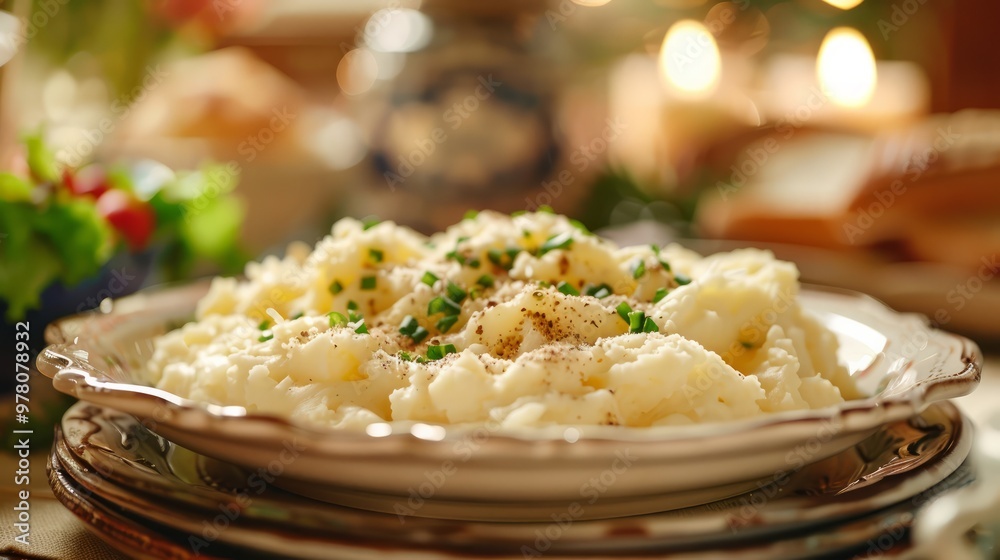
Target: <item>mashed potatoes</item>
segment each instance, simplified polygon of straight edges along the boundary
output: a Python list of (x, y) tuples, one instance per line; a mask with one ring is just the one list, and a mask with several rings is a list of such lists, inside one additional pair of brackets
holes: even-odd
[(845, 367), (836, 360), (836, 338), (797, 305), (797, 269), (765, 252), (747, 249), (703, 258), (678, 246), (617, 247), (562, 216), (542, 212), (511, 217), (485, 211), (429, 238), (389, 222), (374, 225), (343, 219), (314, 249), (294, 244), (283, 259), (270, 257), (247, 266), (247, 281), (217, 277), (192, 322), (157, 339), (148, 370), (156, 387), (199, 401), (229, 405), (331, 427), (360, 427), (382, 420), (463, 423), (498, 422), (510, 428), (554, 424), (646, 426), (691, 424), (748, 418), (772, 412), (823, 407), (859, 396)]

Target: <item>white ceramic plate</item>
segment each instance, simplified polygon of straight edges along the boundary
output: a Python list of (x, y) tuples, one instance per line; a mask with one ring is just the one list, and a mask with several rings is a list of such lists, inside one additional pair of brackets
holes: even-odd
[(38, 367), (59, 389), (80, 399), (135, 415), (155, 432), (191, 450), (232, 463), (281, 475), (280, 483), (311, 496), (380, 511), (453, 518), (522, 520), (547, 519), (554, 505), (588, 504), (580, 518), (626, 516), (704, 503), (737, 494), (760, 479), (829, 457), (859, 442), (882, 425), (913, 416), (933, 402), (967, 394), (979, 383), (982, 357), (976, 345), (964, 338), (930, 328), (920, 316), (898, 314), (869, 297), (839, 291), (808, 289), (800, 296), (803, 306), (837, 334), (842, 355), (863, 391), (874, 396), (825, 409), (776, 414), (750, 421), (683, 427), (636, 428), (601, 426), (500, 433), (481, 428), (404, 423), (382, 424), (366, 433), (318, 429), (273, 416), (248, 413), (244, 408), (215, 406), (194, 402), (145, 385), (142, 366), (152, 350), (151, 338), (188, 319), (208, 284), (200, 283), (157, 290), (122, 299), (100, 312), (69, 318), (51, 326), (46, 336), (52, 345), (39, 356)]

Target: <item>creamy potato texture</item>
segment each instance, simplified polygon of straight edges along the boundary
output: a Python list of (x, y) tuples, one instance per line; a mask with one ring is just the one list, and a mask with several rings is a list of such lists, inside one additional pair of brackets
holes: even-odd
[(859, 396), (845, 367), (837, 362), (835, 336), (799, 307), (797, 268), (762, 251), (747, 249), (703, 258), (677, 245), (618, 247), (564, 217), (543, 212), (509, 216), (484, 211), (428, 238), (387, 221), (371, 226), (347, 218), (313, 248), (294, 244), (283, 258), (271, 257), (247, 266), (245, 281), (218, 277), (198, 307), (196, 320), (157, 339), (149, 368), (152, 384), (178, 395), (213, 404), (244, 406), (250, 412), (271, 413), (323, 426), (350, 428), (388, 420), (455, 424), (491, 421), (513, 428), (551, 424), (647, 426), (688, 424), (743, 419), (779, 411), (825, 407)]

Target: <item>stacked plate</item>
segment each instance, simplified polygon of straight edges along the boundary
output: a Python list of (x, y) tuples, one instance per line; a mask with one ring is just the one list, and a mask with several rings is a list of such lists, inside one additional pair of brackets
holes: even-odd
[(801, 295), (803, 306), (840, 337), (841, 356), (868, 397), (821, 410), (774, 414), (762, 420), (678, 428), (554, 427), (530, 433), (509, 433), (488, 425), (470, 427), (391, 423), (369, 425), (367, 433), (325, 431), (279, 418), (193, 402), (147, 386), (141, 374), (155, 336), (189, 317), (206, 285), (195, 284), (122, 299), (101, 313), (67, 319), (49, 328), (50, 345), (37, 364), (59, 389), (84, 400), (66, 414), (53, 455), (50, 476), (55, 493), (96, 532), (131, 554), (165, 559), (192, 556), (326, 558), (424, 558), (671, 555), (693, 557), (775, 558), (884, 553), (905, 548), (912, 517), (931, 497), (970, 480), (970, 469), (963, 465), (971, 444), (971, 427), (945, 399), (971, 392), (979, 381), (981, 354), (969, 340), (929, 328), (920, 317), (898, 314), (867, 297), (812, 288)]

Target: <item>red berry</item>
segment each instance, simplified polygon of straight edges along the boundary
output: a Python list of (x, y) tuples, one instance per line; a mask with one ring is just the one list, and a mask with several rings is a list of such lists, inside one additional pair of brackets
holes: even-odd
[(107, 192), (111, 189), (106, 172), (101, 166), (94, 164), (87, 166), (73, 174), (65, 170), (63, 179), (70, 192), (77, 196), (89, 196), (95, 199), (99, 199)]
[(120, 190), (108, 190), (98, 199), (96, 207), (100, 215), (104, 217), (112, 227), (124, 237), (130, 248), (134, 252), (140, 251), (146, 247), (155, 228), (156, 219), (155, 214), (149, 205), (140, 201), (127, 192)]

